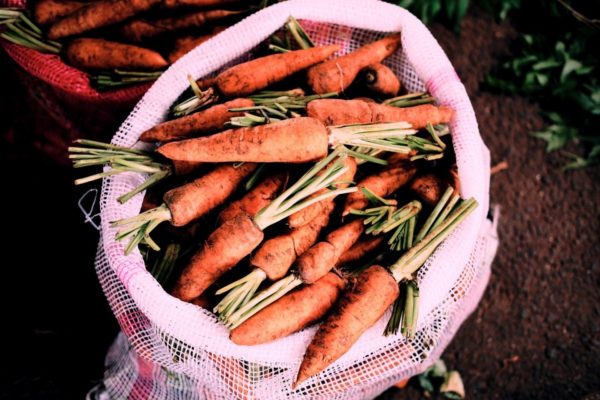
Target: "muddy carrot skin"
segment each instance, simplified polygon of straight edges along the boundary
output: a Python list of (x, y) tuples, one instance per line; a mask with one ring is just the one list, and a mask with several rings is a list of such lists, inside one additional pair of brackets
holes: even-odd
[(120, 22), (149, 9), (158, 4), (162, 0), (104, 0), (92, 3), (83, 7), (68, 15), (51, 26), (48, 32), (48, 38), (54, 40), (78, 34)]
[(146, 142), (168, 142), (187, 138), (224, 129), (225, 123), (229, 121), (232, 117), (242, 116), (244, 112), (230, 112), (228, 109), (242, 107), (250, 107), (254, 105), (253, 101), (249, 99), (239, 98), (220, 104), (211, 107), (193, 114), (162, 123), (146, 131), (140, 136), (140, 140)]
[(204, 35), (196, 37), (197, 36), (186, 36), (175, 40), (173, 48), (169, 54), (168, 60), (171, 64), (176, 62), (176, 61), (195, 48), (220, 33), (228, 27), (222, 26), (216, 28), (209, 34)]
[(244, 256), (248, 254), (262, 242), (264, 235), (262, 231), (248, 215), (238, 215), (233, 219), (225, 222), (208, 237), (201, 251), (197, 252), (186, 266), (172, 291), (172, 295), (184, 301), (191, 301), (199, 296), (224, 273), (238, 263)]
[(400, 44), (400, 35), (392, 35), (375, 42), (366, 45), (351, 53), (319, 64), (309, 69), (307, 75), (309, 84), (315, 93), (320, 94), (331, 92), (343, 92), (354, 81), (360, 70), (371, 64), (378, 63), (392, 54), (396, 51)]
[(40, 25), (47, 25), (53, 23), (59, 19), (89, 4), (89, 3), (74, 1), (41, 0), (34, 3), (33, 12), (34, 20)]
[(164, 8), (171, 9), (176, 9), (184, 7), (188, 7), (190, 8), (195, 7), (199, 8), (216, 7), (231, 3), (235, 3), (239, 0), (163, 0), (162, 5)]
[(341, 266), (352, 263), (358, 261), (362, 259), (382, 245), (384, 241), (384, 236), (379, 235), (377, 236), (369, 236), (363, 239), (358, 241), (347, 251), (342, 254), (338, 260), (336, 266)]
[(205, 175), (185, 185), (170, 190), (163, 195), (163, 200), (171, 212), (171, 224), (175, 226), (182, 226), (206, 214), (224, 202), (236, 189), (244, 178), (257, 168), (256, 164), (246, 163), (236, 168), (234, 165), (221, 165)]
[(221, 212), (218, 217), (218, 223), (221, 224), (228, 220), (232, 219), (236, 216), (240, 214), (254, 215), (263, 208), (267, 206), (281, 191), (287, 180), (287, 174), (281, 173), (267, 178), (260, 183), (243, 197), (240, 199), (232, 202), (225, 208)]
[(294, 388), (310, 377), (319, 373), (340, 357), (359, 339), (361, 335), (377, 321), (391, 305), (399, 295), (398, 284), (389, 272), (381, 266), (373, 265), (360, 274), (355, 285), (342, 295), (338, 304), (327, 319), (320, 325), (318, 330), (308, 347), (298, 373)]
[(413, 193), (417, 194), (418, 197), (426, 203), (430, 205), (435, 205), (440, 199), (447, 185), (446, 186), (437, 175), (430, 173), (418, 176), (410, 183), (409, 188)]
[(73, 66), (86, 70), (108, 70), (115, 69), (138, 70), (160, 70), (168, 65), (167, 61), (158, 53), (152, 50), (136, 46), (109, 41), (103, 39), (87, 38), (79, 38), (70, 42), (65, 49), (65, 56), (68, 63)]
[(357, 123), (400, 122), (408, 122), (416, 129), (421, 129), (426, 127), (429, 122), (433, 125), (450, 122), (454, 112), (451, 108), (443, 106), (434, 106), (429, 104), (403, 108), (396, 107), (358, 100), (324, 99), (319, 99), (310, 102), (307, 106), (307, 115), (319, 120), (328, 126), (335, 125), (343, 125)]
[(223, 132), (209, 136), (169, 143), (158, 148), (158, 152), (170, 159), (184, 161), (209, 162), (278, 162), (301, 163), (320, 159), (326, 156), (328, 151), (328, 129), (315, 119), (304, 117), (298, 117), (264, 125), (227, 130)]
[(270, 342), (298, 331), (321, 319), (337, 300), (345, 284), (339, 276), (333, 273), (329, 273), (311, 285), (305, 285), (295, 291), (291, 292), (251, 317), (231, 332), (230, 337), (233, 342), (240, 345), (255, 345)]
[(398, 78), (390, 68), (380, 63), (376, 63), (368, 66), (362, 71), (365, 87), (373, 93), (384, 98), (396, 96), (401, 88), (401, 84)]

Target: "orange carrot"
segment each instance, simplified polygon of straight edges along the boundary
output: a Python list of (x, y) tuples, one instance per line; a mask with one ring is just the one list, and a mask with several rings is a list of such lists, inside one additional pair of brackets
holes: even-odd
[(255, 345), (270, 342), (302, 329), (321, 319), (337, 300), (344, 286), (344, 282), (338, 275), (330, 272), (314, 283), (303, 287), (284, 296), (248, 319), (230, 333), (230, 337), (233, 342), (240, 345)]
[(253, 101), (249, 99), (239, 98), (217, 105), (196, 113), (159, 124), (141, 134), (140, 140), (146, 142), (166, 142), (183, 139), (192, 136), (197, 136), (204, 133), (217, 131), (223, 129), (225, 123), (233, 117), (245, 115), (243, 112), (230, 112), (228, 109), (242, 107), (250, 107), (254, 105)]
[(197, 171), (200, 166), (204, 165), (204, 163), (200, 163), (180, 161), (173, 160), (172, 162), (173, 170), (175, 174), (181, 176), (190, 174)]
[[(223, 274), (259, 245), (265, 235), (249, 216), (241, 214), (232, 219), (225, 222), (209, 236), (201, 251), (197, 252), (185, 268), (172, 291), (172, 295), (184, 301), (191, 301), (199, 296)], [(211, 268), (204, 268), (208, 264)]]
[(89, 4), (89, 3), (75, 1), (41, 0), (34, 3), (33, 12), (34, 20), (41, 25), (45, 25), (53, 23), (60, 18), (65, 16)]
[(307, 109), (307, 116), (315, 118), (327, 125), (342, 125), (358, 123), (397, 122), (407, 122), (411, 124), (414, 129), (418, 129), (425, 128), (429, 122), (433, 125), (449, 122), (453, 114), (453, 109), (444, 106), (422, 105), (411, 107), (402, 108), (357, 100), (323, 99), (319, 99), (308, 102)]
[(164, 8), (171, 9), (176, 9), (184, 7), (196, 7), (200, 8), (220, 6), (231, 3), (235, 3), (240, 0), (163, 0), (162, 4)]
[(394, 53), (400, 44), (400, 35), (392, 35), (372, 43), (368, 44), (353, 52), (348, 54), (319, 64), (309, 69), (307, 75), (309, 84), (315, 93), (320, 94), (332, 92), (342, 92), (354, 81), (360, 70), (371, 64), (378, 63), (389, 56)]
[(139, 42), (162, 35), (166, 33), (184, 30), (192, 28), (200, 28), (213, 21), (219, 20), (240, 13), (239, 11), (219, 10), (210, 10), (206, 11), (202, 11), (189, 14), (179, 17), (165, 18), (152, 20), (148, 19), (137, 19), (129, 21), (122, 26), (120, 32), (125, 39), (135, 42)]
[(168, 59), (170, 63), (174, 63), (180, 58), (201, 44), (205, 42), (215, 36), (219, 33), (227, 28), (225, 25), (220, 27), (216, 27), (211, 33), (204, 35), (196, 37), (197, 36), (186, 36), (175, 40), (173, 48), (169, 54)]
[(259, 162), (281, 162), (300, 163), (319, 159), (326, 156), (328, 148), (328, 131), (320, 122), (311, 118), (299, 117), (270, 124), (229, 130), (210, 136), (168, 143), (159, 148), (158, 152), (169, 159), (185, 161), (212, 162), (240, 161)]
[[(393, 193), (406, 184), (412, 179), (416, 172), (416, 168), (413, 162), (402, 162), (401, 163), (393, 164), (372, 175), (368, 176), (358, 183), (358, 188), (366, 188), (378, 196), (382, 197), (386, 197)], [(361, 189), (347, 196), (343, 211), (344, 216), (349, 214), (351, 209), (361, 210), (367, 207), (369, 203), (367, 198)]]
[(306, 225), (293, 229), (288, 233), (275, 237), (264, 242), (251, 259), (250, 263), (253, 267), (258, 268), (265, 272), (267, 278), (273, 281), (283, 278), (287, 273), (290, 267), (298, 257), (305, 252), (313, 245), (321, 231), (328, 223), (330, 214), (333, 208), (326, 208)]
[(364, 230), (363, 219), (357, 219), (344, 225), (330, 233), (325, 240), (316, 244), (300, 256), (296, 263), (297, 272), (304, 283), (313, 283), (329, 272), (337, 263), (342, 254), (346, 252), (358, 239)]
[(322, 61), (341, 48), (337, 45), (318, 47), (292, 51), (285, 53), (270, 55), (252, 60), (235, 66), (228, 69), (221, 73), (216, 77), (215, 84), (221, 94), (227, 97), (247, 96), (252, 93), (265, 88), (293, 74)]
[(79, 38), (70, 42), (65, 49), (65, 56), (68, 63), (78, 68), (86, 70), (110, 70), (115, 69), (138, 70), (160, 70), (168, 65), (167, 61), (158, 53), (152, 50), (136, 46), (109, 41), (103, 39), (87, 38)]
[[(292, 228), (297, 228), (307, 224), (311, 221), (325, 209), (334, 208), (334, 201), (331, 199), (321, 201), (310, 206), (291, 215), (288, 219), (288, 225)], [(353, 181), (357, 168), (356, 160), (352, 157), (347, 157), (344, 161), (349, 170), (335, 182), (340, 182), (335, 185), (338, 188), (343, 188), (348, 186), (349, 182)], [(330, 189), (325, 189), (321, 192), (315, 193), (314, 198)]]
[(384, 236), (369, 236), (357, 242), (347, 251), (341, 255), (337, 262), (336, 266), (343, 266), (358, 261), (362, 259), (367, 255), (378, 248), (384, 241)]
[(293, 386), (296, 387), (310, 377), (320, 372), (340, 357), (359, 339), (361, 335), (379, 319), (399, 295), (398, 283), (386, 269), (375, 264), (360, 274), (355, 285), (346, 292), (333, 312), (321, 325), (307, 349), (296, 380)]
[(367, 89), (373, 93), (383, 97), (395, 97), (400, 90), (401, 84), (398, 78), (390, 68), (380, 63), (376, 63), (368, 66), (362, 70), (364, 83)]
[(102, 27), (120, 22), (133, 16), (149, 9), (155, 5), (161, 2), (161, 0), (102, 0), (88, 5), (79, 9), (53, 24), (48, 31), (48, 38), (54, 40), (78, 34)]
[(218, 217), (218, 223), (221, 224), (228, 220), (232, 219), (237, 215), (241, 214), (254, 215), (259, 211), (270, 203), (274, 199), (285, 184), (287, 180), (287, 174), (283, 173), (268, 177), (264, 180), (239, 200), (231, 202), (226, 208), (221, 211)]
[(426, 203), (433, 206), (439, 201), (446, 187), (447, 187), (438, 176), (432, 173), (428, 173), (416, 177), (409, 185), (409, 189), (417, 195), (422, 200)]

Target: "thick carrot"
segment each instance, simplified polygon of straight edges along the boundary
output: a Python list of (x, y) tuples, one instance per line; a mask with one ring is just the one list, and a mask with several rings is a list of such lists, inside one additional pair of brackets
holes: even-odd
[(214, 29), (211, 33), (204, 35), (196, 37), (197, 36), (186, 36), (175, 40), (173, 48), (169, 54), (168, 59), (170, 63), (174, 63), (180, 58), (201, 44), (205, 42), (215, 36), (219, 33), (228, 27), (222, 26)]
[(60, 18), (65, 16), (89, 4), (89, 3), (74, 1), (44, 0), (36, 1), (33, 7), (33, 15), (36, 22), (41, 25), (45, 25), (53, 23)]
[(362, 259), (367, 255), (378, 248), (384, 241), (384, 236), (380, 235), (376, 236), (369, 236), (357, 242), (347, 251), (341, 255), (337, 262), (336, 266), (342, 266), (358, 261)]
[(284, 277), (295, 260), (312, 246), (323, 228), (327, 226), (332, 208), (324, 209), (312, 220), (308, 224), (292, 230), (288, 233), (275, 237), (264, 242), (250, 260), (251, 265), (264, 271), (268, 278), (273, 281), (278, 280)]
[(181, 176), (190, 174), (198, 170), (204, 163), (189, 162), (172, 160), (173, 171), (177, 175)]
[(133, 16), (149, 9), (155, 5), (161, 2), (161, 0), (104, 0), (92, 3), (83, 7), (68, 15), (51, 26), (48, 32), (48, 38), (54, 40), (78, 34), (123, 21)]
[(415, 177), (409, 186), (409, 189), (418, 196), (421, 200), (430, 205), (435, 205), (440, 199), (447, 185), (445, 185), (439, 177), (432, 173), (428, 173)]
[(220, 213), (218, 217), (218, 223), (221, 224), (229, 220), (242, 213), (253, 216), (259, 211), (266, 206), (275, 198), (287, 181), (287, 174), (283, 173), (268, 177), (240, 199), (232, 202), (225, 208)]
[(199, 28), (204, 26), (208, 23), (234, 15), (239, 14), (239, 11), (219, 10), (207, 10), (188, 14), (180, 17), (164, 18), (152, 20), (148, 19), (137, 19), (129, 21), (122, 26), (120, 32), (125, 39), (135, 42), (139, 42), (162, 35), (166, 33), (179, 31), (194, 28)]
[(177, 226), (183, 226), (194, 220), (199, 218), (223, 203), (235, 190), (244, 178), (256, 168), (256, 164), (250, 163), (245, 163), (238, 167), (231, 165), (222, 165), (205, 175), (183, 186), (170, 190), (163, 195), (163, 200), (171, 212), (171, 224)]
[(307, 349), (296, 380), (293, 386), (296, 387), (310, 377), (320, 372), (340, 357), (359, 339), (361, 335), (379, 319), (399, 295), (398, 283), (386, 269), (375, 264), (360, 274), (355, 285), (346, 292), (333, 312), (321, 325)]
[(317, 99), (308, 103), (307, 108), (307, 115), (319, 120), (328, 126), (335, 125), (342, 125), (358, 123), (397, 122), (409, 122), (414, 129), (425, 128), (429, 122), (433, 125), (449, 122), (453, 114), (453, 109), (444, 106), (422, 105), (411, 107), (402, 108), (357, 100), (323, 99)]
[(220, 6), (231, 3), (235, 3), (240, 0), (163, 0), (162, 4), (164, 8), (171, 9), (176, 9), (184, 7), (196, 7), (200, 8)]
[(254, 105), (253, 100), (242, 98), (229, 101), (225, 103), (213, 106), (205, 110), (186, 116), (162, 123), (148, 130), (141, 134), (140, 140), (146, 142), (167, 142), (186, 138), (223, 129), (224, 125), (230, 118), (244, 115), (244, 112), (230, 112), (228, 109), (242, 107), (250, 107)]
[(337, 263), (342, 254), (352, 247), (364, 230), (363, 219), (357, 219), (344, 225), (330, 233), (325, 240), (316, 244), (300, 256), (296, 263), (297, 272), (304, 283), (313, 283), (329, 272)]
[[(358, 183), (358, 188), (366, 188), (378, 196), (382, 197), (386, 197), (393, 193), (406, 184), (414, 177), (416, 170), (414, 163), (408, 162), (404, 162), (391, 165), (376, 173), (368, 176)], [(347, 196), (343, 211), (344, 216), (349, 214), (351, 209), (360, 210), (367, 208), (369, 201), (361, 189)]]
[(380, 63), (376, 63), (368, 66), (362, 70), (364, 83), (367, 89), (373, 93), (383, 97), (392, 97), (396, 96), (400, 89), (401, 85), (400, 81), (398, 78), (390, 68)]
[(293, 74), (320, 62), (321, 62), (340, 49), (338, 45), (325, 46), (293, 51), (285, 53), (270, 55), (252, 60), (232, 67), (221, 73), (216, 78), (215, 83), (218, 89), (224, 96), (229, 97), (245, 96), (274, 84)]
[(312, 118), (300, 117), (270, 124), (229, 130), (210, 136), (168, 143), (158, 148), (158, 152), (169, 159), (185, 161), (212, 162), (240, 161), (259, 162), (279, 162), (302, 163), (322, 158), (327, 155), (328, 145), (328, 130), (318, 121)]
[[(262, 231), (248, 215), (240, 214), (233, 219), (225, 222), (210, 235), (204, 244), (202, 251), (197, 252), (185, 268), (172, 291), (172, 295), (184, 301), (191, 301), (199, 296), (225, 272), (235, 265), (261, 243), (264, 236)], [(202, 268), (206, 265), (210, 265), (210, 268)]]
[[(288, 219), (288, 226), (292, 228), (297, 228), (307, 224), (311, 221), (325, 209), (329, 209), (334, 207), (334, 201), (331, 199), (327, 199), (316, 203), (293, 214)], [(342, 188), (346, 187), (353, 181), (357, 168), (356, 160), (352, 157), (348, 157), (344, 160), (345, 166), (349, 168), (346, 173), (336, 180), (337, 184), (335, 186), (338, 188)], [(324, 189), (323, 191), (315, 194), (314, 197), (326, 192), (328, 189)]]
[(65, 56), (68, 63), (78, 68), (86, 70), (110, 70), (115, 69), (138, 70), (158, 70), (165, 67), (169, 64), (160, 54), (155, 51), (136, 46), (109, 41), (103, 39), (87, 38), (79, 38), (70, 42), (65, 49)]
[(255, 345), (270, 342), (300, 330), (321, 319), (337, 300), (345, 284), (339, 276), (330, 272), (311, 285), (306, 285), (295, 291), (289, 293), (251, 317), (231, 332), (230, 337), (233, 342), (240, 345)]
[(332, 92), (342, 92), (354, 81), (360, 70), (371, 64), (378, 63), (392, 54), (397, 49), (400, 44), (400, 35), (392, 35), (372, 43), (368, 44), (353, 52), (348, 54), (319, 64), (309, 69), (307, 75), (309, 84), (315, 93), (320, 94)]

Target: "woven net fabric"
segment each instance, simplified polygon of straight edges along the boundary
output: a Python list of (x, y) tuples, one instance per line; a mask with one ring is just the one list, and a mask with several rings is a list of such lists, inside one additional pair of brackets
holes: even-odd
[(125, 257), (123, 243), (114, 241), (115, 232), (108, 222), (138, 214), (143, 200), (141, 194), (122, 206), (115, 199), (139, 184), (146, 178), (139, 174), (116, 175), (103, 181), (101, 201), (102, 235), (98, 250), (96, 267), (102, 287), (122, 329), (122, 335), (115, 343), (107, 359), (108, 367), (104, 383), (112, 397), (179, 399), (198, 398), (221, 399), (308, 399), (360, 399), (373, 397), (397, 381), (420, 372), (439, 356), (462, 322), (475, 308), (486, 286), (497, 241), (486, 218), (489, 196), (489, 152), (481, 140), (473, 110), (465, 90), (446, 56), (424, 25), (403, 8), (373, 0), (333, 0), (327, 1), (291, 0), (267, 8), (249, 17), (198, 47), (170, 67), (143, 97), (113, 137), (113, 144), (134, 146), (140, 134), (166, 118), (169, 107), (188, 86), (187, 76), (205, 77), (244, 57), (283, 25), (291, 14), (297, 18), (317, 44), (340, 43), (346, 53), (393, 32), (402, 32), (402, 49), (386, 60), (409, 91), (427, 90), (443, 104), (453, 107), (456, 112), (451, 127), (463, 197), (475, 197), (480, 205), (436, 251), (419, 272), (418, 280), (421, 291), (421, 305), (415, 338), (408, 340), (399, 335), (386, 337), (382, 335), (390, 310), (342, 357), (321, 374), (310, 379), (294, 392), (291, 387), (305, 350), (317, 327), (312, 327), (274, 342), (257, 346), (237, 346), (228, 339), (228, 332), (209, 311), (171, 297), (147, 271), (139, 251)]

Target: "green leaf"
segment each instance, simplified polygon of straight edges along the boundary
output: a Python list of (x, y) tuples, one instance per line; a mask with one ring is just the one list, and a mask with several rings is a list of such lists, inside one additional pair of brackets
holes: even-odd
[(536, 79), (541, 86), (545, 86), (549, 82), (549, 78), (548, 75), (539, 73), (537, 73), (536, 75), (535, 73)]
[(546, 151), (551, 152), (559, 149), (563, 147), (566, 143), (577, 135), (577, 130), (573, 128), (562, 125), (550, 125), (546, 130), (531, 133), (533, 136), (546, 141), (547, 143)]
[(540, 70), (558, 67), (558, 66), (562, 65), (562, 63), (553, 59), (546, 59), (548, 60), (541, 61), (534, 64), (531, 68), (534, 70)]
[(565, 62), (565, 63), (562, 70), (560, 78), (561, 82), (564, 82), (567, 78), (571, 72), (575, 71), (582, 67), (582, 63), (576, 60), (570, 59)]

